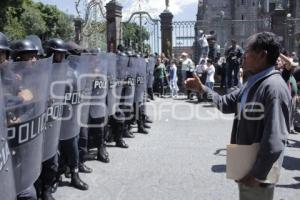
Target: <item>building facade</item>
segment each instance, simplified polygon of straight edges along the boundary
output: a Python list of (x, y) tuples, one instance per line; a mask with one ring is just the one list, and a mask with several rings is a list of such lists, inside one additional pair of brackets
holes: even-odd
[[(244, 47), (246, 39), (252, 34), (263, 31), (271, 31), (277, 34), (281, 40), (282, 43), (290, 52), (295, 51), (299, 48), (300, 38), (300, 1), (298, 0), (199, 0), (198, 6), (197, 21), (195, 26), (196, 40), (197, 42), (197, 34), (199, 30), (203, 30), (207, 34), (215, 34), (218, 42), (223, 50), (229, 45), (231, 39), (236, 39), (240, 46)], [(297, 39), (297, 34), (299, 38)]]

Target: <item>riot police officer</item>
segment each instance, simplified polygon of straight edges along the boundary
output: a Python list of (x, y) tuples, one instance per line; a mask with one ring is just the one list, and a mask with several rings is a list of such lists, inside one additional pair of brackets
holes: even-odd
[[(0, 146), (0, 152), (6, 156), (0, 156), (0, 181), (1, 179), (0, 186), (0, 199), (15, 200), (16, 195), (14, 179), (14, 175), (13, 173), (10, 152), (7, 140), (7, 132), (5, 120), (6, 115), (5, 114), (4, 110), (5, 104), (4, 106), (3, 90), (1, 80), (0, 82), (0, 106), (1, 104), (0, 113), (0, 139), (1, 137)], [(0, 64), (2, 64), (6, 63), (9, 56), (9, 54), (11, 50), (9, 47), (8, 41), (5, 35), (0, 32)], [(0, 69), (2, 73), (2, 71), (1, 67)]]
[[(122, 66), (122, 57), (126, 56), (123, 52), (124, 50), (123, 46), (119, 44), (118, 48), (117, 55), (112, 55), (115, 59), (109, 68), (107, 73), (108, 77), (115, 77), (113, 78), (109, 78), (108, 81), (110, 86), (108, 90), (110, 91), (111, 90), (115, 89), (115, 92), (108, 92), (107, 98), (107, 102), (109, 110), (108, 126), (113, 139), (116, 143), (116, 146), (122, 148), (127, 148), (129, 147), (125, 142), (123, 138), (123, 132), (125, 124), (125, 116), (123, 111), (119, 108), (121, 98), (120, 98), (122, 91), (123, 87), (122, 72), (121, 68), (125, 66)], [(110, 105), (109, 101), (112, 101), (112, 99), (115, 99), (115, 105), (113, 107), (117, 108), (112, 112), (110, 112)], [(112, 76), (113, 72), (113, 67), (115, 67), (115, 74), (113, 75)], [(109, 59), (112, 60), (114, 59)], [(113, 94), (115, 95), (110, 95)]]
[[(133, 94), (134, 88), (133, 90), (134, 85), (135, 84), (130, 82), (134, 82), (135, 78), (132, 80), (128, 80), (134, 78), (131, 76), (135, 76), (135, 74), (131, 74), (132, 70), (128, 73), (129, 77), (125, 77), (124, 84), (124, 86), (122, 90), (120, 105), (120, 109), (123, 111), (125, 119), (123, 129), (123, 137), (128, 138), (133, 138), (135, 137), (133, 133), (131, 131), (131, 124), (134, 117), (131, 112), (134, 112), (133, 99)], [(124, 52), (129, 58), (128, 63), (124, 66), (123, 67), (128, 69), (129, 68), (133, 68), (132, 63), (131, 65), (132, 59), (135, 55), (131, 50), (128, 50)], [(128, 96), (132, 96), (132, 100), (130, 97)]]
[[(93, 170), (84, 164), (88, 160), (92, 160), (96, 159), (96, 157), (88, 152), (88, 136), (89, 128), (87, 127), (81, 127), (80, 129), (78, 142), (79, 160), (79, 172), (84, 173), (92, 173)], [(80, 56), (83, 51), (84, 51), (83, 48), (78, 45), (74, 42), (71, 41), (66, 43), (66, 48), (69, 54), (74, 55)]]
[[(38, 51), (33, 43), (29, 40), (21, 40), (16, 42), (11, 45), (12, 51), (12, 58), (14, 62), (21, 61), (33, 61), (37, 60), (38, 54), (37, 56)], [(6, 104), (14, 102), (15, 103), (28, 102), (32, 100), (34, 98), (31, 90), (26, 88), (27, 89), (22, 89), (14, 94), (12, 93), (8, 100), (6, 98), (7, 103)], [(26, 189), (18, 193), (17, 198), (19, 200), (36, 200), (37, 198), (35, 189), (32, 182), (32, 185)], [(16, 123), (17, 123), (21, 121), (18, 117), (15, 117), (7, 120), (10, 125), (11, 122)], [(17, 80), (21, 78), (22, 78), (22, 76), (18, 74), (14, 74), (11, 78)], [(27, 174), (25, 173), (21, 176), (26, 176)], [(22, 179), (24, 178), (20, 177), (18, 178)], [(18, 86), (15, 88), (19, 88)], [(30, 156), (34, 156), (36, 155), (32, 155)]]
[[(80, 102), (77, 97), (79, 96), (78, 91), (75, 91), (77, 87), (78, 73), (77, 69), (72, 68), (71, 62), (67, 72), (67, 79), (69, 83), (66, 88), (65, 95), (65, 103), (70, 105), (65, 107), (63, 112), (68, 114), (71, 111), (68, 109), (72, 109), (73, 111), (70, 119), (66, 120), (63, 120), (61, 127), (60, 140), (59, 149), (60, 153), (59, 166), (59, 175), (64, 172), (69, 167), (71, 176), (71, 185), (76, 188), (80, 190), (88, 190), (88, 185), (80, 179), (79, 174), (79, 162), (78, 141), (78, 137), (80, 130), (79, 125), (77, 121), (77, 118), (80, 114), (77, 109)], [(73, 49), (69, 49), (67, 44), (67, 49), (69, 53), (73, 53)], [(68, 55), (68, 60), (70, 61), (69, 57), (73, 58), (71, 57), (74, 55)], [(80, 59), (77, 55), (76, 59)], [(76, 98), (73, 102), (73, 97)], [(87, 67), (85, 66), (79, 66), (82, 67)], [(77, 131), (77, 126), (79, 128)]]
[[(58, 172), (58, 156), (56, 152), (52, 157), (45, 160), (42, 164), (42, 171), (40, 176), (41, 188), (42, 193), (41, 196), (43, 200), (54, 200), (54, 198), (51, 193), (52, 191), (52, 187), (55, 181), (56, 176)], [(64, 59), (67, 52), (64, 43), (61, 39), (53, 38), (55, 39), (50, 39), (46, 44), (46, 49), (47, 57), (53, 56), (53, 63), (61, 63)], [(52, 137), (49, 141), (46, 137), (47, 135), (54, 137), (54, 135), (58, 134), (60, 133), (52, 133), (52, 128), (48, 128), (46, 131), (45, 136), (46, 139), (45, 142), (52, 142)], [(55, 129), (55, 130), (59, 132), (59, 129)], [(60, 128), (59, 123), (57, 128)], [(53, 141), (58, 143), (58, 141)]]

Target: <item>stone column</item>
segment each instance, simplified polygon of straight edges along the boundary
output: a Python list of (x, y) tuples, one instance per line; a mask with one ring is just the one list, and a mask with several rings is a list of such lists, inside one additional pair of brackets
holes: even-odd
[(110, 2), (106, 4), (106, 8), (107, 30), (107, 51), (110, 52), (116, 52), (117, 47), (120, 43), (121, 45), (122, 37), (122, 7), (120, 3), (117, 3), (119, 2), (115, 0), (111, 0)]
[(173, 14), (167, 10), (164, 11), (164, 12), (160, 14), (161, 24), (161, 42), (162, 52), (165, 53), (166, 57), (168, 57), (170, 60), (172, 57), (172, 48), (173, 44), (172, 35), (173, 28), (172, 24)]
[(279, 36), (280, 41), (283, 46), (287, 47), (287, 23), (286, 16), (287, 14), (285, 10), (281, 9), (275, 9), (272, 14), (271, 17), (272, 23), (271, 27), (271, 31), (277, 35), (278, 36)]
[(82, 40), (82, 36), (81, 38), (82, 33), (82, 29), (83, 19), (82, 19), (78, 17), (74, 19), (75, 33), (75, 44), (76, 42), (79, 46), (81, 42)]

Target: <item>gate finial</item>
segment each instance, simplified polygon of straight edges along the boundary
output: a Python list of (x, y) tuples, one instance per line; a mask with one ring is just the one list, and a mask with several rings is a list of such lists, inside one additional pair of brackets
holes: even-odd
[(167, 11), (169, 7), (169, 0), (165, 0), (166, 8)]

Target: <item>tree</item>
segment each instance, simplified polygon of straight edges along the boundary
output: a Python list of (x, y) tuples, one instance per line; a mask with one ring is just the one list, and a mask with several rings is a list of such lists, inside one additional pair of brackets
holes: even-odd
[[(123, 38), (124, 44), (125, 46), (134, 48), (136, 50), (141, 50), (144, 52), (147, 50), (144, 48), (149, 48), (143, 43), (150, 38), (150, 34), (146, 29), (146, 28), (142, 26), (142, 30), (136, 23), (125, 23), (123, 27)], [(140, 42), (140, 37), (143, 44), (142, 43), (142, 47), (138, 47), (138, 46)]]
[(7, 11), (6, 16), (6, 24), (3, 28), (3, 31), (10, 39), (15, 40), (22, 38), (26, 36), (26, 32), (25, 28), (21, 23), (17, 17), (15, 17), (14, 9), (13, 8), (9, 8)]
[(23, 10), (22, 11), (22, 7), (24, 0), (1, 0), (0, 3), (0, 31), (3, 32), (5, 27), (7, 28), (5, 29), (11, 29), (5, 26), (9, 23), (13, 23), (15, 26), (15, 23), (16, 21), (11, 22), (20, 16)]
[(45, 21), (43, 19), (42, 15), (40, 11), (36, 6), (32, 5), (25, 5), (24, 7), (24, 11), (21, 16), (20, 19), (20, 23), (22, 24), (26, 31), (26, 35), (30, 35), (33, 34), (41, 36), (42, 35), (46, 33), (47, 29)]
[(69, 40), (73, 40), (75, 35), (75, 28), (73, 22), (73, 17), (71, 16), (66, 15), (66, 14), (61, 12), (58, 17), (57, 25), (56, 36), (57, 37), (59, 37), (66, 41)]
[(45, 22), (46, 26), (47, 29), (45, 33), (42, 37), (43, 39), (47, 39), (53, 37), (59, 37), (65, 40), (68, 40), (74, 37), (75, 33), (74, 34), (75, 30), (73, 23), (73, 17), (67, 15), (61, 11), (56, 8), (56, 6), (50, 5), (45, 5), (41, 3), (37, 3), (37, 6), (42, 14), (42, 17)]
[(73, 23), (73, 18), (67, 15), (61, 11), (56, 8), (56, 6), (49, 5), (45, 5), (41, 3), (36, 3), (31, 0), (6, 0), (0, 2), (1, 9), (0, 12), (0, 31), (3, 31), (11, 40), (21, 39), (30, 34), (34, 34), (40, 36), (42, 40), (46, 40), (52, 37), (58, 37), (67, 40), (71, 39), (75, 34), (75, 30)]

